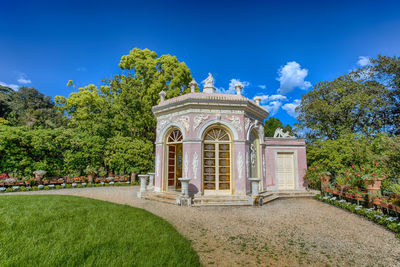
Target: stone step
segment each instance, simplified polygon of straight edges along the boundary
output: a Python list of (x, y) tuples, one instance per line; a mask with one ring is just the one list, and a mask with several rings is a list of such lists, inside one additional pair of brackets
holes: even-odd
[(263, 198), (263, 204), (269, 203), (270, 202), (279, 198), (280, 197), (274, 194), (269, 194), (268, 196), (264, 197)]
[(144, 199), (156, 201), (165, 203), (172, 204), (176, 205), (176, 198), (170, 198), (160, 197), (159, 195), (155, 196), (157, 195), (147, 195), (149, 196), (145, 196)]
[(241, 200), (243, 201), (231, 201), (213, 202), (193, 202), (195, 203), (191, 206), (197, 207), (208, 206), (252, 206), (250, 202), (249, 201), (245, 201)]

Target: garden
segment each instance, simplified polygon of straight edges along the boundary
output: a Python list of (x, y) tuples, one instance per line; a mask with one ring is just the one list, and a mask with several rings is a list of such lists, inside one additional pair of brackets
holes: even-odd
[(395, 179), (390, 180), (384, 173), (384, 169), (379, 166), (378, 162), (374, 162), (366, 166), (360, 167), (353, 164), (350, 168), (340, 171), (334, 176), (330, 172), (322, 170), (318, 167), (312, 167), (307, 171), (306, 178), (308, 182), (314, 186), (319, 185), (322, 195), (317, 195), (317, 199), (336, 206), (365, 217), (382, 225), (395, 232), (400, 238), (400, 181)]
[(190, 242), (180, 235), (171, 224), (147, 211), (129, 206), (91, 199), (71, 196), (33, 196), (9, 195), (0, 197), (0, 223), (2, 230), (0, 234), (0, 266), (140, 266), (200, 266), (199, 259), (196, 253), (191, 247)]

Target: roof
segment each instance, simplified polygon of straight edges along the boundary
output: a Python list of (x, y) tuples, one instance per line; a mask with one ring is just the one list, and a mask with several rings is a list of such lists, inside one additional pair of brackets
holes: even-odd
[(214, 104), (221, 105), (225, 104), (231, 106), (235, 106), (236, 103), (239, 106), (247, 106), (254, 110), (257, 110), (257, 112), (263, 114), (267, 117), (269, 112), (264, 108), (258, 105), (253, 101), (248, 98), (241, 95), (232, 94), (216, 93), (199, 93), (195, 92), (186, 94), (159, 102), (159, 104), (153, 107), (153, 112), (159, 112), (177, 105), (178, 104), (185, 104), (191, 102), (195, 102), (195, 104)]

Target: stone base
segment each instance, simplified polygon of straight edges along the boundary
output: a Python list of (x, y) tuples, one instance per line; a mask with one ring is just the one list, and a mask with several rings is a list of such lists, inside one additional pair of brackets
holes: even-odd
[(187, 196), (183, 196), (181, 195), (176, 198), (176, 204), (180, 206), (188, 206), (188, 207), (192, 206), (192, 198)]
[(249, 202), (250, 202), (252, 206), (262, 206), (263, 204), (263, 197), (261, 196), (252, 196), (249, 198)]

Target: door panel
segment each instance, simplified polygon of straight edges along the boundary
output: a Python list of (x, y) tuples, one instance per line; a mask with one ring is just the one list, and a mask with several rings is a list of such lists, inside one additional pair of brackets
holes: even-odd
[(278, 189), (283, 190), (294, 190), (295, 188), (294, 164), (294, 154), (292, 153), (278, 153), (277, 156), (277, 175)]

